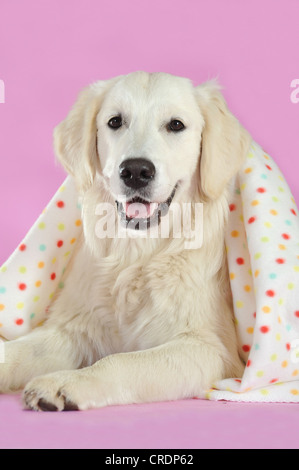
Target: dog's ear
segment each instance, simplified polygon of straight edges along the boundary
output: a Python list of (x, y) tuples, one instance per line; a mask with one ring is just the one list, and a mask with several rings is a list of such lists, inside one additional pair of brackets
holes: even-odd
[(249, 149), (251, 138), (249, 134), (240, 124), (228, 109), (225, 101), (216, 82), (212, 81), (196, 87), (196, 93), (198, 102), (202, 114), (204, 118), (204, 128), (202, 134), (200, 169), (200, 182), (201, 190), (204, 196), (209, 199), (215, 199), (221, 195), (229, 181), (238, 171)]
[(85, 191), (92, 184), (95, 174), (96, 168), (99, 167), (99, 159), (97, 153), (97, 135), (96, 118), (99, 111), (103, 98), (108, 87), (108, 82), (103, 81), (89, 86), (81, 91), (76, 102), (66, 118), (54, 130), (54, 149), (58, 160), (64, 167), (68, 173), (74, 176), (78, 189)]

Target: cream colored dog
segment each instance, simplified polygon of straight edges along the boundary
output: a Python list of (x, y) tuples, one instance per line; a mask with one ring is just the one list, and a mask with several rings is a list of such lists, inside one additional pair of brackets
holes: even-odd
[[(64, 288), (55, 299), (47, 322), (23, 338), (6, 343), (6, 363), (0, 366), (0, 391), (5, 393), (25, 387), (23, 394), (24, 406), (35, 410), (61, 410), (94, 408), (111, 405), (181, 399), (200, 395), (216, 381), (227, 377), (242, 376), (243, 367), (238, 352), (224, 242), (230, 184), (248, 151), (251, 138), (228, 109), (217, 85), (212, 82), (194, 88), (189, 80), (160, 73), (152, 74), (137, 72), (130, 75), (96, 83), (83, 90), (69, 115), (55, 130), (55, 147), (58, 158), (73, 177), (82, 196), (84, 234), (64, 275)], [(174, 236), (174, 221), (170, 221), (169, 236), (150, 236), (151, 227), (159, 228), (173, 206), (185, 209), (188, 203), (194, 208), (196, 203), (203, 203), (203, 245), (192, 249), (186, 247), (186, 235)], [(96, 232), (100, 203), (111, 204), (110, 218), (127, 236), (102, 237)]]

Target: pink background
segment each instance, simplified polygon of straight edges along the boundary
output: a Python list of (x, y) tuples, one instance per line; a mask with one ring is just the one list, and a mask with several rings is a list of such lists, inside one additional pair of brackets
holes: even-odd
[[(52, 143), (52, 128), (65, 117), (81, 88), (94, 81), (137, 70), (162, 71), (189, 77), (196, 84), (216, 76), (224, 87), (224, 94), (231, 109), (253, 136), (275, 159), (284, 173), (298, 203), (299, 199), (298, 173), (299, 169), (299, 105), (291, 102), (291, 81), (299, 77), (299, 0), (116, 0), (0, 0), (0, 79), (4, 81), (6, 89), (5, 103), (0, 105), (0, 266), (16, 247), (65, 177), (64, 171), (55, 164)], [(19, 397), (1, 397), (0, 404), (1, 421), (6, 428), (1, 431), (0, 447), (163, 447), (180, 448), (193, 447), (297, 447), (298, 408), (293, 405), (263, 405), (214, 403), (196, 400), (89, 411), (82, 414), (38, 414), (21, 411)]]

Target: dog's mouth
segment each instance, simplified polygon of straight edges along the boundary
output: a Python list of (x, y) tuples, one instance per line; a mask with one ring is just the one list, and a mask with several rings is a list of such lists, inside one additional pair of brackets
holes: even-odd
[(178, 186), (177, 183), (167, 200), (161, 203), (149, 201), (141, 197), (137, 196), (125, 202), (116, 201), (118, 213), (119, 213), (121, 222), (124, 227), (128, 229), (139, 230), (146, 230), (156, 225), (160, 225), (161, 218), (167, 214), (170, 206), (175, 195)]

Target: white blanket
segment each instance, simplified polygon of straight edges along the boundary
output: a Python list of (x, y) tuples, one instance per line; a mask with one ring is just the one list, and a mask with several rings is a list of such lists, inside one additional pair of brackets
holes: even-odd
[[(226, 237), (227, 253), (234, 304), (234, 310), (240, 353), (246, 364), (244, 376), (219, 381), (203, 396), (212, 400), (299, 402), (299, 214), (289, 188), (276, 163), (254, 142), (243, 167), (237, 176), (230, 206), (230, 214)], [(57, 290), (63, 289), (61, 277), (66, 266), (71, 257), (76, 241), (82, 230), (80, 202), (72, 178), (68, 177), (17, 249), (0, 269), (0, 335), (9, 341), (23, 335), (46, 319), (49, 306)]]

